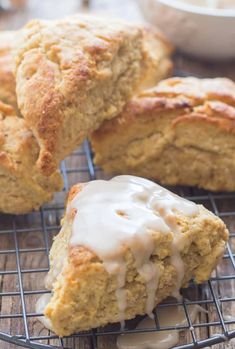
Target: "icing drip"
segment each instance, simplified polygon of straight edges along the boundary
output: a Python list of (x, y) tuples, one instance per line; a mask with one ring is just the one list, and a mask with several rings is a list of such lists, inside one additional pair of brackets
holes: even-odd
[(120, 321), (125, 320), (125, 310), (127, 305), (125, 288), (126, 272), (126, 265), (124, 255), (127, 248), (131, 251), (135, 261), (136, 269), (145, 282), (147, 295), (146, 306), (146, 312), (150, 317), (155, 304), (155, 294), (158, 287), (158, 282), (162, 272), (159, 267), (151, 262), (150, 258), (154, 250), (154, 232), (167, 233), (174, 233), (174, 238), (172, 246), (172, 255), (171, 260), (177, 271), (178, 279), (176, 292), (180, 288), (184, 272), (183, 265), (178, 247), (179, 243), (180, 230), (177, 223), (177, 215), (193, 216), (198, 213), (197, 205), (177, 196), (164, 188), (148, 180), (132, 176), (118, 176), (109, 181), (98, 180), (87, 183), (80, 193), (75, 196), (67, 208), (68, 212), (75, 209), (77, 213), (74, 218), (70, 242), (71, 246), (81, 245), (86, 247), (92, 251), (102, 260), (107, 272), (117, 277), (117, 285), (116, 294), (119, 311)]
[(146, 283), (147, 298), (146, 305), (146, 314), (148, 314), (151, 318), (153, 317), (152, 310), (154, 309), (155, 305), (155, 297), (156, 291), (158, 287), (158, 283), (161, 275), (161, 271), (159, 267), (150, 261), (149, 263), (144, 264), (142, 267), (137, 269), (138, 273), (142, 276)]
[(177, 271), (177, 280), (175, 289), (171, 295), (178, 299), (181, 299), (181, 295), (180, 295), (179, 291), (181, 287), (184, 276), (185, 266), (184, 268), (184, 263), (181, 257), (180, 253), (182, 249), (184, 246), (184, 241), (183, 241), (181, 236), (177, 234), (176, 234), (172, 243), (172, 247), (171, 262)]
[[(119, 335), (117, 339), (117, 345), (118, 349), (166, 349), (170, 348), (174, 346), (178, 343), (179, 339), (179, 330), (169, 330), (167, 331), (163, 331), (143, 332)], [(170, 327), (187, 326), (188, 323), (186, 317), (183, 306), (170, 306), (168, 307), (159, 307), (157, 313), (160, 327)], [(154, 320), (146, 318), (138, 324), (137, 329), (156, 329), (156, 325)], [(197, 305), (189, 305), (188, 308), (189, 315), (192, 322), (196, 320), (197, 316), (200, 311), (204, 311), (204, 309)]]

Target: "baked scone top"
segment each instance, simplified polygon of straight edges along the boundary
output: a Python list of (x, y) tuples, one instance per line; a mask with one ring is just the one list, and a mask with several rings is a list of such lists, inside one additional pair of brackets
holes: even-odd
[(153, 117), (154, 113), (159, 112), (175, 112), (175, 116), (176, 122), (181, 122), (186, 115), (193, 122), (196, 118), (204, 117), (206, 121), (220, 124), (220, 126), (230, 130), (234, 129), (235, 111), (235, 83), (229, 79), (225, 78), (204, 79), (200, 79), (192, 77), (181, 78), (177, 77), (173, 77), (162, 81), (154, 87), (150, 89), (144, 90), (139, 93), (129, 101), (121, 114), (117, 117), (103, 123), (102, 127), (93, 133), (92, 140), (95, 146), (98, 141), (106, 135), (112, 134), (114, 128), (118, 132), (138, 118), (147, 118)]
[(235, 116), (235, 83), (229, 79), (225, 78), (204, 79), (200, 79), (192, 77), (188, 77), (186, 78), (173, 78), (167, 79), (161, 82), (153, 89), (142, 93), (140, 97), (150, 96), (157, 97), (164, 97), (168, 100), (172, 98), (181, 99), (186, 99), (188, 104), (189, 110), (191, 113), (190, 118), (204, 116), (211, 122), (219, 122), (219, 120), (215, 120), (216, 117), (225, 119), (222, 123), (220, 123), (221, 127), (228, 127), (227, 121), (232, 120)]
[[(214, 100), (219, 100), (228, 104), (235, 105), (235, 86), (234, 82), (227, 78), (201, 79), (193, 77), (189, 77), (183, 78), (173, 77), (160, 82), (157, 86), (152, 89), (153, 94), (160, 95), (168, 97), (179, 96), (184, 96), (190, 98), (196, 102), (194, 103), (198, 103), (198, 101)], [(147, 95), (151, 95), (151, 91), (148, 92), (150, 93), (146, 92)], [(142, 95), (145, 95), (145, 91), (143, 91)]]
[(84, 140), (88, 133), (98, 127), (100, 122), (118, 114), (140, 80), (143, 68), (150, 69), (144, 64), (147, 58), (143, 40), (144, 31), (139, 27), (118, 21), (82, 16), (75, 16), (64, 20), (54, 21), (33, 20), (22, 31), (22, 40), (19, 44), (16, 56), (16, 87), (19, 107), (22, 113), (37, 139), (41, 149), (38, 164), (44, 173), (50, 173), (58, 161), (62, 159)]
[(153, 87), (160, 81), (166, 78), (172, 74), (173, 64), (171, 59), (171, 55), (173, 52), (173, 47), (159, 31), (151, 26), (150, 26), (143, 29), (143, 40), (145, 55), (146, 57), (143, 63), (146, 67), (146, 70), (144, 74), (144, 79), (139, 86), (140, 91), (144, 89)]
[(17, 40), (17, 32), (13, 31), (2, 31), (0, 34), (0, 100), (4, 102), (13, 106), (18, 112), (17, 105), (16, 95), (15, 88), (14, 65), (13, 51), (16, 46)]

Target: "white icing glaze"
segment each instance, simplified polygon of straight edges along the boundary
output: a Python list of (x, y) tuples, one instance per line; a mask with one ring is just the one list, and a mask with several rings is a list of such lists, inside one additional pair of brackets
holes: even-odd
[(142, 267), (137, 269), (140, 275), (142, 276), (146, 283), (147, 296), (146, 307), (146, 313), (151, 317), (153, 317), (152, 310), (154, 309), (155, 305), (155, 296), (161, 274), (161, 271), (159, 267), (155, 264), (150, 261), (147, 263), (145, 263)]
[(176, 218), (179, 213), (188, 216), (195, 216), (198, 212), (197, 205), (177, 196), (164, 188), (146, 179), (132, 176), (118, 176), (109, 181), (99, 180), (90, 182), (76, 195), (68, 206), (67, 210), (76, 209), (76, 214), (73, 222), (70, 242), (71, 246), (79, 245), (84, 246), (91, 250), (102, 260), (105, 267), (108, 272), (117, 276), (117, 288), (116, 293), (120, 316), (120, 321), (125, 320), (126, 298), (125, 286), (126, 268), (124, 256), (126, 248), (130, 249), (135, 259), (137, 270), (146, 282), (147, 297), (146, 306), (146, 313), (151, 316), (155, 301), (155, 296), (161, 271), (149, 260), (154, 248), (153, 237), (153, 231), (165, 233), (173, 232), (175, 236), (172, 247), (172, 263), (177, 270), (178, 280), (176, 294), (179, 290), (184, 272), (183, 264), (181, 260), (179, 247), (180, 241), (180, 233)]
[[(170, 330), (169, 331), (165, 331), (143, 332), (119, 335), (117, 339), (117, 345), (118, 349), (166, 349), (170, 348), (178, 343), (179, 339), (179, 330)], [(169, 307), (159, 307), (157, 313), (160, 327), (165, 327), (170, 326), (174, 327), (183, 326), (187, 325), (187, 321), (183, 306), (171, 306)], [(138, 324), (137, 329), (155, 329), (156, 327), (155, 321), (149, 318), (146, 318)], [(194, 322), (199, 312), (204, 309), (197, 305), (191, 305), (187, 307), (189, 315), (192, 322)]]

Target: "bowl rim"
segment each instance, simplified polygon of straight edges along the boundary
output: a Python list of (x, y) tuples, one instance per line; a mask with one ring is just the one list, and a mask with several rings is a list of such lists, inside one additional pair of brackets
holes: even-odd
[(218, 17), (235, 18), (235, 9), (218, 9), (206, 7), (199, 6), (191, 4), (189, 4), (180, 0), (153, 0), (165, 5), (185, 12), (197, 14), (201, 15)]

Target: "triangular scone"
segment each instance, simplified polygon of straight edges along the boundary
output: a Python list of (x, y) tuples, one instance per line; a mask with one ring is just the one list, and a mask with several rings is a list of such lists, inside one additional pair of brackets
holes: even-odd
[(86, 330), (111, 323), (133, 318), (138, 314), (151, 314), (155, 305), (170, 295), (178, 295), (180, 286), (186, 286), (191, 278), (200, 283), (208, 279), (223, 253), (228, 236), (228, 232), (223, 221), (201, 206), (183, 199), (150, 181), (138, 177), (128, 176), (118, 176), (109, 181), (99, 180), (76, 185), (71, 189), (61, 231), (55, 239), (50, 254), (50, 270), (46, 279), (46, 287), (52, 290), (52, 299), (45, 295), (37, 302), (37, 311), (45, 313), (44, 324), (60, 336), (69, 335), (77, 331)]
[(55, 171), (51, 176), (46, 177), (41, 174), (36, 166), (36, 161), (38, 157), (39, 149), (37, 142), (32, 133), (25, 124), (25, 119), (15, 116), (15, 112), (12, 107), (0, 102), (0, 212), (15, 214), (27, 213), (38, 208), (43, 204), (51, 200), (55, 191), (61, 190), (62, 186), (62, 180), (59, 171)]
[(116, 174), (127, 173), (151, 178), (168, 185), (190, 185), (216, 191), (235, 191), (235, 84), (230, 80), (221, 78), (211, 79), (190, 78), (171, 78), (161, 82), (153, 88), (141, 92), (129, 101), (120, 115), (109, 121), (105, 121), (97, 131), (91, 137), (92, 147), (95, 154), (95, 163), (100, 166), (108, 173)]
[(13, 51), (17, 45), (17, 41), (18, 33), (15, 31), (0, 31), (0, 100), (5, 103), (13, 106), (16, 111), (18, 111), (15, 87), (14, 64)]
[[(62, 159), (82, 143), (89, 133), (97, 128), (103, 120), (112, 118), (118, 114), (141, 82), (153, 67), (154, 55), (148, 55), (145, 42), (146, 32), (144, 28), (113, 20), (82, 16), (75, 16), (63, 20), (53, 21), (33, 20), (22, 31), (22, 40), (19, 44), (16, 56), (16, 88), (19, 107), (27, 123), (32, 130), (40, 146), (38, 165), (45, 174), (51, 173)], [(158, 42), (160, 37), (154, 34), (151, 39), (155, 37)], [(150, 46), (154, 47), (153, 41)]]

